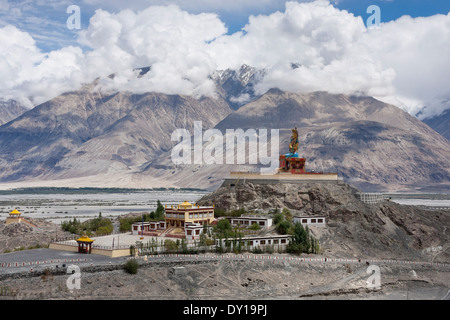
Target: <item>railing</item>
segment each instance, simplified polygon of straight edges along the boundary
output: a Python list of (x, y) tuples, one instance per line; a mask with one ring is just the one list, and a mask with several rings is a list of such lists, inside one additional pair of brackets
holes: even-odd
[(450, 210), (450, 207), (442, 206), (432, 206), (418, 205), (417, 207), (427, 210)]
[(386, 196), (382, 193), (362, 193), (360, 192), (356, 194), (356, 195), (359, 200), (367, 204), (373, 205), (371, 204), (377, 204), (383, 202), (385, 199), (386, 201)]
[(130, 249), (130, 245), (121, 245), (107, 246), (95, 245), (96, 244), (92, 245), (92, 249), (107, 250), (111, 251), (113, 250), (117, 250)]

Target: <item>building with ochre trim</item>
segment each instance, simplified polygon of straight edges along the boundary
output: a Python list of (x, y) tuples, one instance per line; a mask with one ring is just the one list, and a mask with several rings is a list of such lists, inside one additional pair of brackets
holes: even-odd
[(165, 206), (165, 220), (168, 228), (171, 227), (179, 227), (184, 228), (186, 224), (211, 224), (214, 220), (214, 206), (211, 207), (194, 205), (186, 201), (176, 206)]

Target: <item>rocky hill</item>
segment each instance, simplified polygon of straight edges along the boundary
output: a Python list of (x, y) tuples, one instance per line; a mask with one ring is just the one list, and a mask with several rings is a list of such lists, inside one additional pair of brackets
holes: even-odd
[(450, 141), (450, 109), (447, 109), (439, 115), (425, 119), (422, 121), (432, 128), (437, 132), (443, 136), (448, 140)]
[(327, 227), (311, 227), (313, 233), (320, 241), (322, 247), (326, 253), (385, 258), (423, 258), (425, 248), (441, 246), (445, 249), (434, 260), (449, 263), (450, 257), (448, 251), (450, 244), (450, 236), (447, 229), (450, 228), (450, 210), (429, 211), (412, 206), (403, 206), (390, 201), (384, 201), (378, 204), (369, 205), (359, 200), (356, 195), (360, 191), (345, 183), (325, 182), (282, 183), (265, 184), (257, 183), (253, 180), (240, 183), (234, 186), (226, 183), (212, 193), (205, 196), (196, 203), (203, 205), (213, 205), (226, 211), (244, 208), (250, 212), (271, 213), (276, 207), (281, 211), (284, 207), (290, 210), (292, 214), (302, 216), (326, 216)]
[(46, 247), (52, 241), (57, 238), (59, 239), (72, 238), (73, 235), (62, 230), (59, 225), (56, 225), (44, 219), (29, 218), (25, 218), (35, 226), (35, 227), (25, 223), (14, 223), (6, 225), (4, 220), (0, 222), (0, 254), (17, 250), (39, 247)]

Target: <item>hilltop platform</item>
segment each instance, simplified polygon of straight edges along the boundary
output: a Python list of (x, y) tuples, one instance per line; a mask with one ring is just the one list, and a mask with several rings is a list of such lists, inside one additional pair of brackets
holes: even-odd
[(322, 173), (308, 172), (301, 174), (292, 174), (288, 172), (284, 173), (270, 174), (262, 174), (255, 172), (230, 172), (230, 176), (224, 180), (223, 185), (236, 185), (240, 183), (250, 182), (258, 184), (290, 183), (322, 182), (336, 182), (340, 181), (337, 173)]

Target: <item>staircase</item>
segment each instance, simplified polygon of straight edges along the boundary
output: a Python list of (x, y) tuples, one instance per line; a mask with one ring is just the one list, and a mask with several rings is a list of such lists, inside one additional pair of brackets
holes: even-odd
[(166, 235), (167, 234), (174, 230), (176, 227), (170, 227), (166, 229), (160, 234), (160, 236), (165, 237)]

